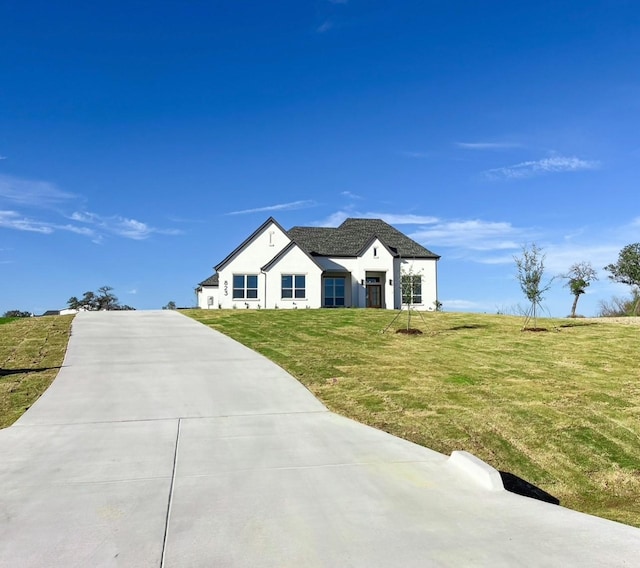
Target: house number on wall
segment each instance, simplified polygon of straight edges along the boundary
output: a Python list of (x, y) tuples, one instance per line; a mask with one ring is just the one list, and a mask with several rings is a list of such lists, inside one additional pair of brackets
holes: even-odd
[(224, 281), (224, 295), (227, 296), (228, 296), (228, 281)]

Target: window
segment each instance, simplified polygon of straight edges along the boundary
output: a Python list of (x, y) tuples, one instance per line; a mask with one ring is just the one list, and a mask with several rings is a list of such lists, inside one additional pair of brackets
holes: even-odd
[(324, 305), (327, 307), (338, 307), (345, 306), (345, 277), (338, 277), (336, 278), (324, 278), (324, 294), (325, 298)]
[(281, 295), (282, 299), (302, 299), (306, 298), (306, 277), (303, 275), (282, 275), (281, 284)]
[(233, 299), (258, 299), (258, 275), (233, 275)]
[(418, 304), (422, 304), (422, 275), (402, 275), (401, 281), (402, 285), (402, 303), (407, 305)]

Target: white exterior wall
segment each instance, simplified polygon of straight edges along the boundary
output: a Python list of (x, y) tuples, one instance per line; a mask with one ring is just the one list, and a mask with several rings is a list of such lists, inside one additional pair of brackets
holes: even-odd
[[(288, 236), (273, 223), (271, 223), (219, 271), (219, 303), (223, 309), (230, 309), (234, 307), (245, 310), (247, 304), (252, 308), (265, 307), (265, 275), (260, 273), (260, 268), (269, 262), (286, 246), (291, 242)], [(258, 275), (258, 299), (233, 299), (233, 274), (240, 275)]]
[[(366, 307), (366, 273), (378, 273), (382, 278), (384, 308), (389, 309), (402, 309), (401, 275), (412, 270), (414, 274), (421, 274), (423, 303), (413, 305), (413, 310), (434, 311), (437, 298), (437, 259), (397, 259), (376, 239), (360, 258), (317, 258), (318, 263), (327, 271), (344, 272), (351, 272), (351, 301), (347, 301), (347, 305), (353, 307)], [(376, 248), (377, 255), (373, 255)], [(361, 284), (364, 279), (365, 285)]]
[[(376, 239), (363, 253), (361, 257), (353, 258), (342, 258), (338, 257), (318, 258), (317, 262), (328, 272), (351, 272), (351, 283), (350, 294), (347, 294), (346, 302), (348, 307), (366, 307), (366, 277), (368, 273), (374, 273), (381, 276), (381, 282), (383, 290), (383, 298), (384, 306), (388, 309), (400, 308), (399, 295), (397, 302), (394, 290), (399, 284), (395, 277), (394, 268), (394, 257), (380, 241)], [(347, 277), (347, 286), (350, 281)]]
[[(209, 286), (201, 286), (197, 293), (197, 301), (199, 309), (218, 309), (219, 287)], [(210, 303), (209, 298), (213, 298)]]
[[(274, 309), (276, 305), (281, 309), (296, 309), (317, 308), (321, 307), (322, 284), (321, 280), (322, 270), (300, 249), (296, 246), (290, 250), (271, 267), (266, 274), (266, 289), (265, 293), (266, 301), (265, 307)], [(282, 298), (281, 287), (282, 275), (305, 275), (305, 289), (306, 295), (304, 299), (296, 298)]]
[[(366, 273), (379, 273), (383, 290), (383, 306), (387, 309), (395, 309), (394, 287), (396, 283), (394, 276), (394, 257), (384, 245), (376, 238), (358, 260), (358, 269), (360, 273), (358, 284), (361, 280), (366, 278)], [(359, 306), (366, 307), (366, 290), (364, 286), (360, 286), (361, 300)]]
[[(361, 256), (356, 258), (324, 257), (314, 258), (315, 262), (296, 246), (289, 251), (264, 273), (259, 270), (280, 253), (292, 241), (275, 223), (270, 223), (227, 263), (219, 272), (219, 287), (203, 287), (198, 296), (198, 306), (204, 309), (220, 307), (224, 309), (269, 308), (318, 308), (323, 306), (323, 287), (322, 270), (329, 276), (345, 276), (345, 307), (366, 307), (366, 276), (380, 276), (383, 306), (387, 309), (398, 309), (402, 308), (401, 275), (410, 272), (422, 275), (422, 303), (412, 306), (417, 310), (434, 311), (437, 298), (437, 259), (398, 259), (377, 239), (373, 240)], [(281, 278), (282, 274), (305, 275), (306, 299), (282, 299), (281, 294)], [(258, 297), (254, 299), (233, 299), (233, 274), (238, 275), (256, 275), (258, 280)], [(214, 297), (213, 305), (209, 305), (208, 297)]]
[[(394, 283), (396, 280), (400, 285), (401, 279), (401, 275), (410, 273), (422, 276), (422, 303), (412, 305), (413, 309), (424, 311), (435, 311), (436, 308), (435, 303), (437, 299), (437, 259), (396, 259)], [(401, 286), (397, 286), (395, 293), (396, 295), (395, 302), (399, 306), (401, 302)]]

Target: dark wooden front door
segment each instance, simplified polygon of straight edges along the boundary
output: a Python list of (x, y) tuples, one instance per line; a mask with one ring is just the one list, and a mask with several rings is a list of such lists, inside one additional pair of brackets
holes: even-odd
[(367, 308), (382, 308), (382, 286), (379, 284), (366, 284), (366, 304)]

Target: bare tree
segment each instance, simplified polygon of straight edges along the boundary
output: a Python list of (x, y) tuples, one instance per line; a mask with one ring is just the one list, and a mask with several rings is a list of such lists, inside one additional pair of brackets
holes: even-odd
[(537, 320), (538, 314), (543, 298), (543, 294), (550, 289), (552, 278), (544, 285), (542, 281), (544, 273), (544, 263), (545, 255), (539, 246), (534, 243), (529, 246), (524, 245), (522, 248), (522, 256), (513, 256), (516, 265), (517, 271), (516, 277), (525, 296), (530, 303), (530, 305), (525, 314), (525, 319), (522, 330), (526, 329), (527, 325), (532, 318), (534, 322), (534, 328), (537, 328)]
[(605, 300), (600, 300), (599, 305), (600, 309), (598, 313), (598, 317), (623, 317), (633, 315), (636, 307), (640, 301), (640, 289), (634, 288), (632, 291), (632, 296), (626, 298), (614, 296), (609, 301)]
[(587, 288), (593, 280), (597, 280), (597, 274), (595, 270), (589, 262), (581, 262), (572, 264), (567, 273), (560, 277), (567, 279), (565, 286), (569, 288), (571, 293), (574, 297), (570, 315), (571, 318), (575, 318), (577, 306), (580, 295), (584, 294)]

